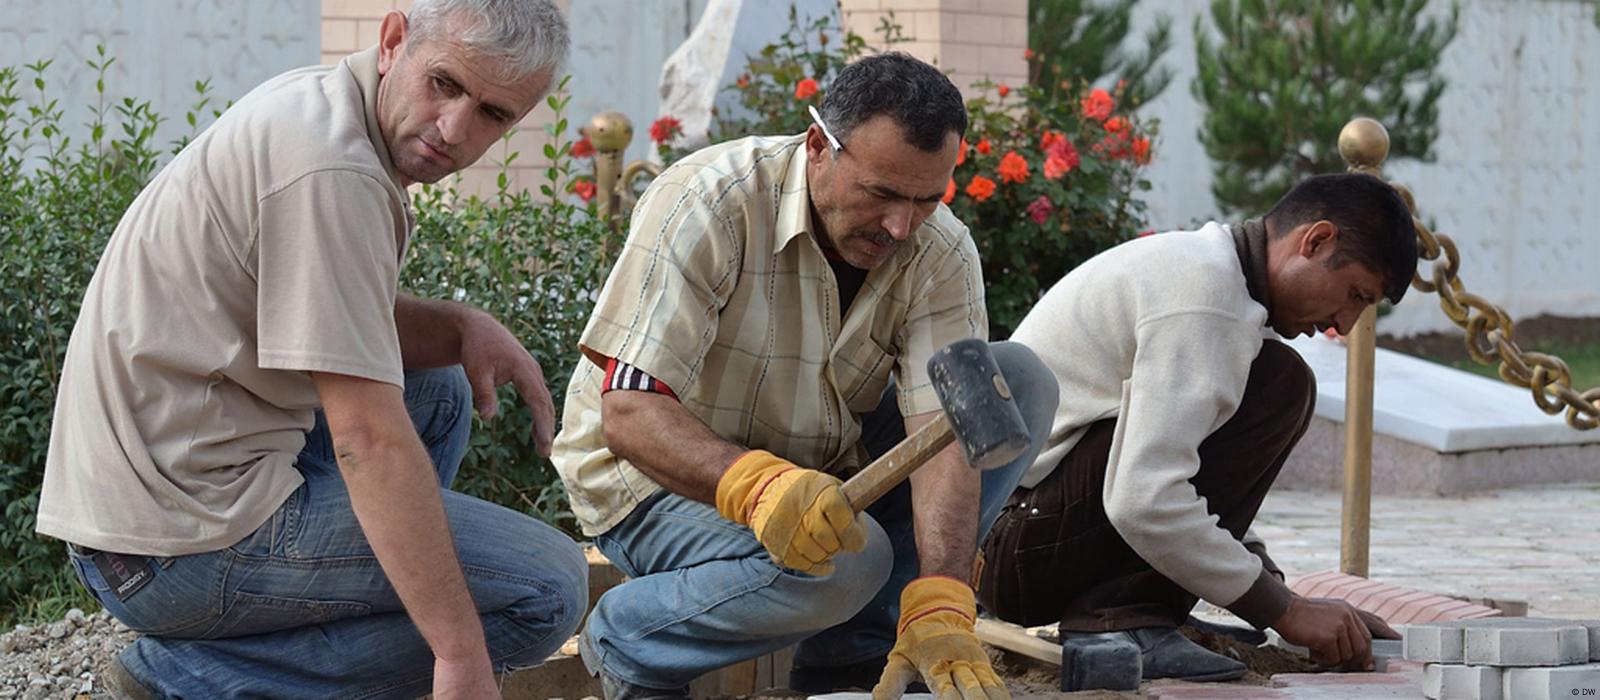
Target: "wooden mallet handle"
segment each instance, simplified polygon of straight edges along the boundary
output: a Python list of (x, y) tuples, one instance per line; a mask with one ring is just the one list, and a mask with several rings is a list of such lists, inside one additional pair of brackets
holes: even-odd
[(941, 411), (939, 415), (858, 472), (842, 485), (841, 491), (854, 511), (858, 513), (890, 491), (909, 475), (956, 440), (955, 435), (948, 420)]

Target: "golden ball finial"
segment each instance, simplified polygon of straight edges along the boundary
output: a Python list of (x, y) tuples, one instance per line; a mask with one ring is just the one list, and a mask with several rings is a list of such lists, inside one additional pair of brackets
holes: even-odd
[(1341, 156), (1350, 167), (1357, 169), (1375, 169), (1382, 165), (1389, 153), (1390, 143), (1387, 131), (1381, 123), (1371, 118), (1362, 117), (1351, 120), (1343, 127), (1338, 138), (1338, 145)]
[(626, 149), (632, 138), (632, 126), (626, 115), (616, 111), (607, 111), (596, 115), (583, 130), (597, 150), (614, 152)]

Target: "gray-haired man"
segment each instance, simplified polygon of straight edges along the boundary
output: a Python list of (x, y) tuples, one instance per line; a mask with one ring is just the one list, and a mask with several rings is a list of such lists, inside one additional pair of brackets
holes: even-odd
[(73, 568), (114, 616), (146, 635), (121, 655), (108, 678), (123, 695), (174, 697), (416, 697), (496, 696), (494, 671), (540, 662), (574, 632), (584, 608), (586, 567), (578, 547), (558, 531), (512, 511), (447, 490), (466, 448), (472, 408), (492, 417), (496, 386), (512, 381), (533, 411), (536, 446), (548, 453), (554, 410), (537, 363), (505, 328), (480, 310), (398, 294), (399, 267), (413, 220), (405, 187), (439, 179), (471, 163), (537, 104), (561, 69), (569, 43), (565, 20), (549, 1), (418, 0), (409, 17), (395, 11), (384, 18), (378, 45), (332, 66), (297, 70), (272, 79), (245, 96), (163, 170), (124, 215), (91, 282), (67, 353), (42, 493), (38, 530), (71, 543)]

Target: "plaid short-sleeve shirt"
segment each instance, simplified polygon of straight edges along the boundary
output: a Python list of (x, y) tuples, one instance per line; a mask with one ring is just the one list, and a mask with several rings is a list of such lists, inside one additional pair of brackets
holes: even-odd
[(871, 271), (842, 320), (837, 282), (812, 231), (803, 137), (752, 137), (707, 148), (676, 163), (652, 183), (636, 207), (626, 245), (603, 289), (580, 342), (586, 357), (570, 379), (553, 457), (585, 534), (593, 536), (610, 529), (661, 486), (606, 448), (601, 426), (601, 396), (606, 357), (632, 365), (671, 386), (685, 407), (726, 440), (755, 449), (765, 449), (801, 465), (844, 475), (862, 466), (859, 415), (876, 407), (893, 374), (903, 415), (930, 413), (939, 407), (924, 365), (935, 350), (958, 339), (987, 337), (987, 320), (978, 254), (965, 226), (943, 205), (885, 262)]

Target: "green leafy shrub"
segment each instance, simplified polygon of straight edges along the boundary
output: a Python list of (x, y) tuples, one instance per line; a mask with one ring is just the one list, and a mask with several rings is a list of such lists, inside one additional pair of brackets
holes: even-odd
[[(955, 215), (969, 226), (982, 260), (992, 335), (1006, 338), (1046, 289), (1075, 266), (1102, 250), (1134, 237), (1143, 226), (1144, 203), (1136, 195), (1150, 186), (1139, 174), (1150, 159), (1156, 124), (1144, 122), (1127, 110), (1126, 84), (1109, 91), (1073, 82), (1064, 90), (1057, 81), (1045, 86), (980, 85), (981, 94), (966, 100), (971, 126), (945, 200)], [(839, 29), (826, 18), (802, 26), (791, 11), (789, 29), (783, 37), (754, 56), (731, 89), (751, 116), (745, 119), (720, 118), (711, 136), (713, 143), (750, 134), (794, 134), (812, 124), (807, 108), (821, 105), (826, 87), (845, 65), (871, 50), (864, 38)], [(886, 46), (902, 40), (899, 26), (886, 19), (878, 29)], [(1029, 60), (1049, 62), (1050, 57), (1034, 53)]]
[(43, 600), (70, 600), (69, 572), (61, 543), (34, 535), (34, 524), (61, 363), (83, 294), (104, 245), (122, 213), (155, 170), (160, 151), (152, 141), (159, 118), (146, 102), (129, 99), (107, 105), (104, 75), (113, 61), (101, 52), (88, 65), (97, 72), (97, 103), (89, 107), (89, 141), (77, 145), (61, 130), (68, 117), (47, 88), (48, 60), (18, 67), (0, 67), (0, 280), (0, 407), (0, 501), (5, 504), (0, 520), (0, 611), (0, 621), (10, 617), (9, 608), (39, 609)]

